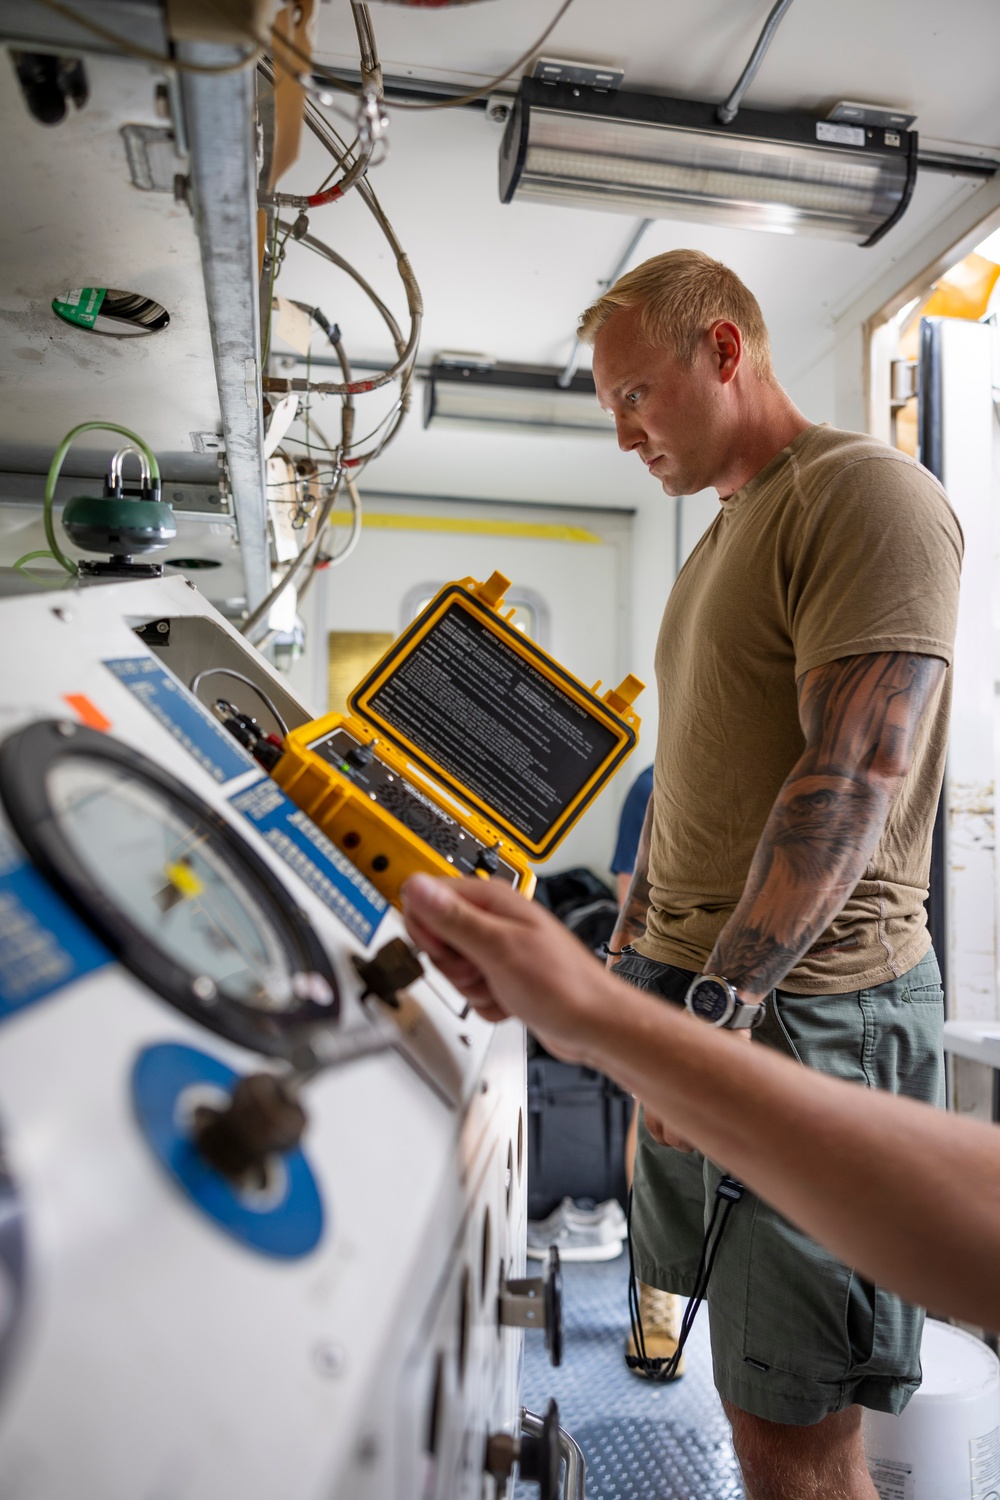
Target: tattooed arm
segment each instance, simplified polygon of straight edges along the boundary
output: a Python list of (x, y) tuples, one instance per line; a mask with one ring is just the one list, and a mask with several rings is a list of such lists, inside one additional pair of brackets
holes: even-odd
[(705, 971), (726, 976), (749, 1002), (760, 999), (777, 986), (845, 906), (879, 841), (890, 809), (908, 769), (920, 720), (944, 673), (943, 659), (898, 651), (842, 658), (806, 672), (798, 681), (799, 716), (807, 746), (779, 792), (759, 842), (742, 897), (719, 936)]
[[(615, 929), (608, 946), (617, 952), (627, 945), (631, 944), (645, 932), (650, 898), (648, 871), (653, 811), (653, 794), (648, 800), (636, 855), (634, 869), (627, 895), (622, 903)], [(612, 968), (618, 960), (609, 955), (607, 966)]]

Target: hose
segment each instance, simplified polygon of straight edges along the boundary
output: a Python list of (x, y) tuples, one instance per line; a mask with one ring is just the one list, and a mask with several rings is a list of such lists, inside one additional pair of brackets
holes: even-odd
[[(311, 571), (319, 551), (323, 536), (338, 495), (346, 477), (342, 463), (338, 458), (335, 476), (319, 514), (314, 537), (292, 561), (277, 583), (241, 626), (241, 633), (252, 640), (267, 617), (274, 603), (308, 566)], [(341, 455), (349, 449), (353, 435), (354, 402), (348, 394), (344, 400), (341, 415)], [(347, 384), (351, 383), (351, 369), (341, 341), (331, 340)]]
[(743, 97), (756, 75), (765, 55), (784, 16), (793, 0), (778, 0), (769, 14), (752, 53), (736, 85), (724, 103), (719, 106), (716, 112), (717, 119), (724, 124), (729, 124), (735, 119)]

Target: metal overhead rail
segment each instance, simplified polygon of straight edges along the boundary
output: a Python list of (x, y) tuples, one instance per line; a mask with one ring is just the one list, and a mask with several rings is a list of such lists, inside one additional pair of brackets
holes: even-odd
[[(193, 205), (199, 235), (228, 470), (242, 556), (248, 608), (251, 612), (270, 590), (271, 576), (267, 522), (264, 426), (259, 359), (260, 335), (257, 277), (256, 191), (257, 187), (254, 147), (255, 72), (252, 67), (234, 73), (214, 75), (181, 74), (181, 86), (191, 166)], [(199, 43), (184, 45), (181, 55), (195, 62), (223, 62), (239, 56), (237, 49)]]
[[(621, 276), (648, 230), (654, 221), (650, 219), (641, 219), (638, 223), (625, 250), (607, 279), (598, 283), (600, 287), (607, 291)], [(569, 359), (566, 366), (557, 378), (557, 384), (564, 389), (569, 387), (574, 376), (582, 348), (581, 340), (577, 336)]]

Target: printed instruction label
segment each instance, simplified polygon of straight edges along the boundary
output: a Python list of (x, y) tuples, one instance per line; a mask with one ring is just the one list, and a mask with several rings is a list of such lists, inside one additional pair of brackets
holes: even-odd
[(870, 1477), (880, 1500), (913, 1500), (914, 1492), (913, 1467), (895, 1461), (875, 1458), (868, 1461)]
[(979, 1438), (969, 1440), (970, 1454), (971, 1500), (1000, 1500), (1000, 1426)]
[(112, 953), (28, 860), (8, 830), (0, 824), (0, 1021), (114, 960)]
[(387, 900), (346, 858), (306, 814), (299, 810), (271, 779), (267, 778), (231, 797), (231, 805), (254, 825), (268, 844), (342, 922), (349, 931), (367, 945), (372, 939), (388, 908)]
[(615, 748), (615, 734), (482, 623), (456, 604), (451, 606), (406, 655), (368, 701), (371, 709), (477, 798), (534, 843), (539, 843)]
[(52, 304), (53, 310), (66, 321), (88, 329), (93, 327), (106, 295), (106, 288), (84, 288), (71, 290), (62, 298), (54, 298)]
[(256, 762), (212, 716), (193, 694), (151, 657), (142, 656), (105, 660), (104, 664), (151, 713), (217, 783), (224, 783), (256, 767)]
[(863, 147), (866, 143), (866, 133), (864, 127), (849, 124), (824, 121), (816, 123), (816, 136), (817, 140), (829, 143), (858, 146)]

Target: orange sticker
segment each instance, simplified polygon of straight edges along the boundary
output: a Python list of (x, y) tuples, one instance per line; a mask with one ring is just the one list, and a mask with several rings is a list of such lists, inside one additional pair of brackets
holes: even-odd
[(87, 726), (100, 731), (108, 731), (111, 727), (111, 722), (92, 702), (89, 698), (81, 694), (66, 694), (63, 699), (74, 711), (82, 723)]

